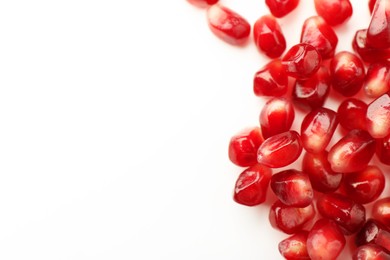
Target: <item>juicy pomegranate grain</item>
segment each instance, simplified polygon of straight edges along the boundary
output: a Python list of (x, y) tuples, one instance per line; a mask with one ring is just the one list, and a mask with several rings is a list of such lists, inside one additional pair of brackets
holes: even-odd
[(247, 42), (250, 34), (251, 29), (250, 25), (245, 18), (230, 9), (219, 4), (215, 4), (210, 7), (207, 12), (207, 16), (210, 29), (216, 36), (228, 43), (235, 45), (241, 45)]
[(338, 225), (331, 220), (325, 219), (320, 219), (315, 223), (313, 227), (309, 232), (307, 242), (307, 250), (309, 255), (312, 259), (331, 260), (335, 260), (339, 256), (345, 245), (346, 241), (344, 236)]
[(390, 50), (389, 48), (385, 49), (378, 49), (371, 47), (367, 45), (367, 30), (363, 29), (364, 30), (358, 30), (355, 35), (352, 44), (352, 46), (354, 50), (361, 58), (364, 62), (373, 63), (371, 62), (385, 61), (390, 58)]
[(303, 79), (307, 79), (314, 75), (318, 70), (320, 68), (322, 59), (320, 53), (316, 49), (316, 48), (308, 44), (303, 43), (292, 46), (284, 56), (282, 60), (282, 63), (288, 75), (295, 78), (303, 80)]
[(235, 164), (242, 167), (246, 167), (251, 166), (257, 164), (257, 151), (263, 141), (263, 138), (259, 127), (250, 127), (252, 128), (247, 128), (238, 133), (231, 138), (228, 149), (229, 159)]
[(288, 89), (288, 77), (279, 59), (275, 59), (267, 64), (256, 73), (254, 79), (253, 89), (256, 96), (271, 96), (275, 97), (285, 95)]
[(388, 229), (390, 229), (390, 197), (386, 197), (376, 201), (373, 206), (372, 211), (372, 217), (376, 220), (381, 223)]
[(248, 168), (241, 173), (237, 180), (234, 191), (234, 199), (237, 203), (248, 206), (253, 206), (258, 205), (264, 202), (266, 198), (266, 194), (268, 189), (269, 182), (272, 175), (272, 171), (268, 168), (264, 166), (258, 164)]
[(367, 45), (376, 48), (390, 48), (390, 2), (387, 0), (377, 0), (373, 10), (371, 21), (367, 31)]
[(384, 249), (379, 246), (372, 244), (368, 244), (370, 245), (365, 245), (358, 248), (355, 251), (352, 258), (354, 260), (390, 260), (390, 255), (385, 252)]
[(376, 221), (372, 219), (369, 219), (365, 224), (359, 232), (356, 237), (355, 242), (357, 246), (359, 246), (367, 244), (374, 244), (379, 246), (385, 249), (390, 252), (390, 233), (383, 225)]
[(278, 168), (286, 166), (294, 162), (298, 158), (302, 151), (302, 146), (299, 134), (294, 131), (289, 131), (271, 137), (264, 141), (260, 147), (259, 146), (257, 157), (258, 163), (263, 164), (269, 167), (274, 168)]
[(380, 62), (379, 63), (375, 63), (371, 64), (367, 71), (366, 80), (364, 87), (364, 90), (367, 96), (374, 98), (376, 98), (390, 91), (390, 63)]
[(367, 130), (371, 135), (372, 137), (377, 138), (383, 138), (390, 134), (390, 95), (386, 93), (376, 99), (368, 105), (366, 117), (367, 117)]
[(347, 21), (352, 15), (353, 11), (352, 6), (349, 0), (314, 0), (315, 6), (315, 8), (317, 12), (317, 14), (324, 18), (324, 19), (329, 25), (334, 26), (341, 24)]
[(310, 258), (307, 251), (306, 243), (308, 235), (308, 231), (301, 231), (285, 239), (279, 243), (278, 248), (280, 253), (285, 259), (290, 260), (298, 260), (296, 259), (305, 260), (310, 260)]
[(255, 43), (258, 49), (266, 55), (271, 58), (275, 58), (280, 57), (286, 48), (286, 41), (283, 34), (281, 29), (277, 21), (273, 16), (269, 15), (264, 15), (257, 20), (254, 25), (253, 31)]
[(302, 122), (301, 127), (301, 138), (302, 144), (305, 150), (311, 153), (318, 153), (324, 151), (331, 139), (333, 135), (338, 123), (336, 115), (336, 112), (326, 108), (319, 108), (312, 111), (306, 115)]
[(219, 0), (187, 0), (187, 1), (196, 6), (202, 7), (206, 7), (210, 5), (216, 4)]
[(321, 55), (323, 59), (328, 59), (333, 57), (337, 46), (338, 40), (337, 36), (332, 27), (327, 24), (324, 19), (318, 16), (314, 16), (305, 20), (302, 30), (301, 34), (301, 38), (300, 42), (303, 43), (309, 44), (316, 48)]
[(388, 165), (390, 165), (390, 135), (389, 135), (384, 138), (380, 139), (377, 140), (377, 148), (376, 152), (377, 156), (382, 163)]
[(313, 191), (308, 175), (302, 172), (295, 170), (287, 170), (274, 174), (272, 177), (270, 186), (274, 193), (278, 198), (281, 202), (288, 206), (299, 207), (305, 207), (311, 204), (313, 199)]
[(352, 96), (358, 93), (363, 85), (365, 77), (365, 72), (364, 65), (358, 57), (352, 53), (345, 51), (343, 51), (336, 54), (332, 60), (330, 66), (330, 70), (332, 79), (332, 83), (333, 89), (342, 95), (348, 97)]
[(292, 103), (288, 100), (284, 98), (273, 98), (266, 103), (261, 111), (259, 119), (262, 133), (264, 138), (266, 139), (277, 134), (285, 132), (289, 130), (292, 124), (295, 117), (294, 109)]
[(268, 7), (273, 16), (280, 18), (288, 14), (292, 11), (298, 6), (299, 2), (299, 0), (265, 0), (266, 4)]
[(298, 232), (302, 230), (302, 229), (309, 221), (313, 219), (316, 213), (313, 204), (310, 204), (309, 206), (302, 208), (293, 207), (284, 205), (281, 201), (276, 201), (272, 206), (270, 210), (269, 217), (270, 222), (273, 227), (282, 231), (287, 234), (293, 234)]
[(360, 100), (354, 98), (350, 98), (343, 101), (340, 105), (338, 109), (337, 116), (340, 124), (344, 129), (349, 131), (355, 129), (367, 130), (366, 119), (367, 108), (367, 104)]
[(319, 192), (326, 193), (333, 192), (338, 189), (340, 185), (343, 178), (343, 174), (338, 172), (334, 172), (331, 167), (327, 159), (328, 155), (328, 151), (324, 151), (317, 154), (305, 153), (302, 163), (302, 171), (308, 175), (312, 185), (313, 189)]
[(338, 141), (330, 150), (328, 156), (328, 161), (330, 162), (332, 170), (336, 172), (345, 172), (343, 173), (354, 172), (364, 170), (367, 166), (372, 157), (375, 152), (376, 146), (375, 141), (366, 131), (356, 129), (351, 131), (345, 136)]

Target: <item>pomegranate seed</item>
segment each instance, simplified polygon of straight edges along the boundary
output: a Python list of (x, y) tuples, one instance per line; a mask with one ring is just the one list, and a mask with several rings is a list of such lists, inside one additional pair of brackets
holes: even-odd
[(369, 10), (372, 15), (372, 11), (373, 12), (376, 1), (377, 0), (369, 0)]
[(255, 74), (254, 81), (253, 89), (256, 96), (275, 96), (273, 97), (280, 96), (286, 94), (288, 87), (288, 77), (279, 59), (275, 59), (267, 64), (260, 70)]
[(367, 45), (376, 48), (390, 48), (390, 2), (387, 0), (377, 0), (373, 10), (371, 21), (369, 26), (367, 30)]
[(318, 16), (314, 16), (305, 20), (302, 30), (301, 37), (301, 43), (306, 43), (311, 45), (316, 48), (321, 55), (323, 59), (328, 59), (333, 57), (334, 55), (338, 40), (337, 36), (332, 27), (327, 24), (324, 19)]
[(338, 189), (341, 183), (343, 177), (343, 173), (338, 173), (333, 171), (327, 159), (328, 155), (328, 151), (324, 151), (317, 154), (305, 153), (302, 163), (302, 171), (308, 174), (310, 180), (312, 185), (313, 189), (320, 192), (325, 193), (333, 192)]
[(351, 131), (345, 136), (336, 143), (330, 150), (328, 156), (328, 161), (330, 162), (332, 170), (338, 172), (345, 172), (343, 173), (354, 172), (364, 170), (367, 166), (372, 157), (375, 152), (375, 141), (366, 131), (356, 129)]
[(390, 255), (385, 252), (384, 249), (378, 246), (373, 244), (368, 244), (370, 245), (364, 245), (356, 249), (356, 250), (353, 255), (353, 260), (390, 260)]
[(264, 202), (266, 198), (267, 189), (272, 175), (272, 171), (268, 168), (264, 166), (258, 164), (253, 166), (252, 166), (242, 172), (238, 178), (235, 186), (234, 195), (234, 199), (237, 203), (248, 206), (253, 206), (258, 205)]
[(377, 138), (383, 138), (390, 134), (390, 94), (383, 94), (383, 95), (374, 100), (371, 104), (368, 105), (367, 112), (367, 131), (370, 133), (372, 137)]
[(282, 63), (289, 76), (299, 79), (308, 79), (316, 73), (320, 67), (322, 59), (320, 53), (316, 49), (316, 48), (308, 44), (303, 43), (292, 46), (284, 56), (282, 60)]
[(263, 138), (260, 131), (260, 127), (253, 127), (251, 128), (247, 128), (232, 137), (229, 144), (229, 159), (235, 164), (242, 167), (246, 167), (254, 165), (257, 163), (257, 151), (263, 141)]
[(280, 201), (276, 201), (272, 206), (270, 210), (269, 217), (270, 222), (273, 227), (282, 231), (288, 234), (293, 234), (298, 232), (302, 230), (306, 223), (313, 219), (315, 215), (315, 210), (313, 204), (310, 204), (309, 206), (302, 208), (293, 207), (285, 205)]
[(386, 197), (376, 201), (373, 206), (372, 211), (372, 217), (376, 220), (383, 224), (388, 229), (390, 229), (390, 197)]
[(341, 24), (347, 21), (352, 15), (353, 11), (352, 6), (349, 0), (315, 0), (314, 3), (315, 3), (315, 7), (317, 14), (324, 18), (324, 19), (329, 25), (334, 26)]
[(374, 166), (368, 166), (365, 170), (355, 173), (350, 173), (346, 175), (343, 182), (346, 196), (358, 203), (363, 204), (372, 202), (377, 199), (382, 192), (384, 188), (385, 184), (385, 180), (384, 176), (382, 172), (378, 167)]
[(278, 248), (280, 253), (285, 259), (290, 260), (298, 260), (296, 259), (305, 260), (310, 260), (310, 258), (307, 251), (306, 243), (308, 235), (308, 231), (301, 231), (285, 239), (279, 243)]
[(332, 78), (332, 85), (335, 91), (346, 97), (352, 96), (358, 93), (364, 83), (365, 75), (364, 65), (358, 57), (352, 53), (346, 51), (342, 51), (335, 55), (331, 62), (330, 66), (330, 70)]
[(390, 135), (389, 135), (384, 138), (380, 139), (377, 140), (377, 148), (376, 152), (377, 156), (381, 162), (385, 164), (390, 165)]
[(265, 140), (259, 147), (257, 157), (258, 163), (263, 164), (269, 167), (274, 168), (278, 168), (286, 166), (294, 162), (298, 158), (302, 151), (302, 146), (299, 134), (294, 131), (289, 131), (271, 137)]
[(318, 153), (324, 151), (331, 139), (333, 135), (338, 123), (336, 115), (336, 112), (326, 108), (319, 108), (312, 111), (306, 115), (302, 122), (301, 127), (301, 138), (302, 144), (306, 151), (313, 153)]
[(317, 72), (313, 76), (306, 80), (296, 80), (293, 91), (292, 96), (294, 102), (304, 108), (314, 109), (322, 106), (324, 103), (329, 93), (331, 82), (330, 74), (328, 68), (325, 66), (321, 66)]
[(273, 175), (271, 179), (271, 188), (275, 194), (281, 202), (288, 206), (299, 207), (305, 207), (311, 204), (313, 199), (313, 190), (308, 176), (300, 171), (294, 170), (286, 170)]
[(249, 22), (240, 15), (228, 8), (218, 4), (214, 4), (208, 9), (207, 14), (209, 26), (213, 33), (218, 37), (228, 43), (235, 45), (241, 45), (245, 43), (248, 39), (250, 34), (251, 28)]
[(337, 116), (340, 124), (344, 129), (349, 130), (358, 129), (365, 130), (367, 129), (366, 122), (367, 104), (360, 100), (354, 98), (350, 98), (343, 101), (340, 105), (338, 109)]
[(386, 61), (389, 57), (390, 59), (390, 49), (379, 49), (373, 48), (367, 45), (367, 30), (363, 29), (365, 30), (358, 30), (356, 33), (352, 43), (352, 46), (355, 52), (360, 56), (362, 60), (369, 63), (381, 61)]
[(346, 242), (345, 238), (340, 229), (332, 220), (324, 219), (320, 219), (315, 223), (313, 227), (309, 232), (307, 242), (307, 250), (310, 257), (312, 259), (335, 260), (339, 255), (343, 249)]
[(280, 18), (286, 15), (292, 11), (298, 6), (299, 2), (299, 0), (266, 0), (265, 2), (273, 16)]
[(293, 122), (295, 115), (294, 109), (292, 103), (288, 100), (284, 98), (273, 98), (266, 103), (261, 111), (259, 121), (260, 121), (261, 129), (264, 138), (266, 139), (277, 134), (285, 132), (289, 130)]
[(388, 63), (381, 62), (379, 63), (375, 63), (371, 64), (367, 72), (365, 86), (364, 85), (364, 90), (367, 96), (374, 98), (376, 98), (390, 91), (390, 64)]
[(317, 208), (319, 212), (323, 217), (334, 220), (339, 226), (343, 229), (344, 233), (348, 235), (356, 232), (364, 225), (365, 221), (365, 209), (362, 205), (357, 203), (350, 199), (340, 194), (331, 193), (333, 194), (325, 194), (317, 200)]
[(196, 6), (201, 7), (206, 7), (210, 5), (216, 4), (219, 0), (187, 0), (187, 1)]
[[(355, 240), (356, 245), (359, 246), (364, 245), (370, 243), (372, 243), (390, 250), (390, 234), (386, 228), (380, 223), (373, 219), (369, 219), (364, 225), (361, 230), (357, 233)], [(388, 240), (386, 245), (382, 245), (382, 242)]]
[(280, 27), (277, 21), (272, 15), (266, 15), (261, 17), (255, 22), (253, 30), (254, 36), (254, 40), (257, 47), (260, 51), (265, 53), (268, 57), (272, 58), (276, 58), (281, 56), (281, 54), (285, 51), (286, 47), (286, 42), (284, 36)]

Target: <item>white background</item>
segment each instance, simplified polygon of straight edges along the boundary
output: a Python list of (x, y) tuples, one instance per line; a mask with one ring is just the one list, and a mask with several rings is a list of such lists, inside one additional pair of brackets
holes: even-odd
[[(264, 100), (254, 96), (252, 90), (252, 76), (267, 61), (251, 43), (245, 48), (233, 47), (216, 38), (208, 28), (204, 10), (196, 8), (184, 0), (157, 1), (83, 0), (53, 1), (0, 1), (0, 259), (62, 259), (222, 259), (281, 259), (276, 246), (285, 235), (271, 228), (268, 222), (268, 205), (250, 208), (235, 204), (231, 197), (236, 177), (243, 170), (232, 165), (227, 158), (227, 144), (233, 134), (244, 127), (258, 124), (258, 116)], [(369, 26), (368, 1), (354, 0), (354, 17), (345, 25), (337, 29), (340, 41), (338, 50), (349, 49), (355, 30)], [(298, 9), (280, 21), (289, 46), (298, 43), (302, 23), (305, 18), (315, 14), (312, 0), (302, 0)], [(253, 24), (257, 18), (269, 12), (262, 0), (220, 0), (226, 5), (243, 15)], [(300, 129), (298, 120), (293, 129)]]

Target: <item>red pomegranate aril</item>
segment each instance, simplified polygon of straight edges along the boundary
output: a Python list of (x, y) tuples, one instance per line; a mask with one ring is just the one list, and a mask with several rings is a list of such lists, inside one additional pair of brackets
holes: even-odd
[(258, 163), (265, 165), (271, 168), (278, 168), (286, 166), (292, 163), (297, 160), (300, 155), (302, 151), (302, 146), (299, 134), (294, 131), (288, 131), (271, 137), (265, 140), (260, 146), (258, 150), (257, 157)]
[(373, 156), (375, 152), (376, 146), (375, 141), (366, 131), (356, 129), (351, 131), (345, 136), (338, 141), (330, 150), (328, 156), (328, 161), (330, 162), (332, 170), (336, 172), (341, 172), (345, 173), (354, 172), (360, 171), (365, 169)]
[(264, 15), (258, 19), (255, 23), (253, 28), (254, 40), (256, 45), (258, 49), (266, 55), (271, 58), (275, 58), (280, 57), (286, 48), (286, 41), (283, 34), (280, 26), (275, 18), (271, 15)]
[(343, 101), (340, 105), (337, 112), (337, 116), (340, 124), (344, 129), (349, 131), (355, 129), (367, 130), (366, 119), (367, 108), (367, 104), (360, 100), (355, 98), (350, 98)]
[(387, 254), (383, 248), (374, 244), (369, 244), (367, 245), (363, 245), (356, 249), (352, 257), (353, 260), (390, 260), (390, 256), (388, 253)]
[(278, 248), (280, 253), (285, 259), (290, 260), (310, 260), (310, 258), (307, 251), (306, 243), (308, 235), (308, 231), (303, 230), (285, 239), (279, 243)]
[(281, 202), (288, 206), (299, 207), (305, 207), (311, 204), (313, 200), (313, 191), (308, 175), (300, 171), (290, 169), (288, 170), (277, 173), (272, 176), (270, 185), (272, 190)]
[(378, 200), (374, 203), (372, 210), (372, 218), (373, 218), (384, 225), (387, 229), (390, 229), (390, 197), (386, 197)]
[(363, 85), (365, 77), (365, 72), (364, 65), (358, 57), (352, 53), (345, 51), (343, 51), (336, 54), (332, 60), (330, 66), (330, 70), (332, 79), (332, 83), (333, 89), (342, 95), (348, 97), (352, 96), (358, 93)]
[(369, 0), (369, 10), (372, 15), (372, 11), (373, 12), (376, 1), (377, 0)]
[(250, 127), (252, 128), (247, 128), (238, 133), (232, 137), (229, 143), (228, 153), (229, 155), (229, 159), (235, 164), (242, 167), (246, 167), (251, 166), (257, 164), (257, 151), (263, 141), (263, 138), (259, 127)]
[(269, 219), (272, 226), (276, 229), (278, 229), (287, 234), (293, 234), (301, 231), (306, 224), (315, 217), (316, 212), (315, 211), (313, 204), (303, 208), (300, 208), (284, 205), (281, 201), (277, 200), (271, 207), (269, 215)]
[(322, 59), (320, 53), (316, 49), (316, 48), (308, 44), (303, 43), (292, 46), (284, 56), (282, 60), (282, 64), (284, 67), (288, 75), (297, 79), (307, 79), (313, 76), (318, 70), (320, 68)]
[(377, 147), (376, 154), (379, 159), (383, 164), (390, 165), (390, 135), (389, 135), (384, 138), (380, 139), (377, 140)]
[(390, 2), (387, 0), (377, 0), (373, 11), (371, 21), (369, 26), (367, 30), (367, 45), (377, 49), (384, 48), (390, 48)]
[(312, 111), (305, 116), (302, 122), (301, 127), (301, 138), (302, 144), (305, 150), (311, 153), (318, 153), (324, 151), (331, 139), (334, 133), (338, 123), (337, 118), (336, 112), (326, 108), (319, 108)]
[(253, 86), (254, 94), (259, 97), (264, 96), (271, 96), (275, 97), (285, 95), (288, 89), (288, 77), (279, 59), (275, 59), (267, 64), (256, 73), (254, 79), (254, 84)]
[(207, 16), (210, 29), (216, 36), (228, 43), (234, 45), (241, 45), (247, 42), (250, 34), (251, 29), (250, 25), (245, 18), (230, 9), (219, 4), (215, 4), (210, 7), (207, 12)]
[(313, 76), (306, 80), (296, 80), (294, 86), (292, 94), (293, 102), (305, 109), (314, 109), (323, 106), (324, 103), (329, 93), (331, 84), (331, 80), (329, 71), (326, 66), (321, 66), (317, 72)]
[(320, 15), (329, 25), (334, 26), (341, 24), (347, 21), (352, 15), (353, 11), (352, 6), (349, 0), (314, 0), (315, 6), (316, 11), (318, 15)]
[(283, 17), (288, 14), (292, 11), (298, 6), (299, 2), (299, 0), (265, 0), (266, 4), (268, 7), (273, 16), (280, 18)]
[(234, 199), (237, 203), (248, 206), (253, 206), (261, 204), (265, 201), (270, 179), (271, 179), (272, 173), (271, 169), (261, 165), (257, 164), (248, 168), (241, 173), (237, 180), (234, 191)]
[(367, 45), (367, 30), (365, 29), (361, 29), (363, 30), (358, 30), (355, 35), (352, 44), (352, 46), (354, 50), (361, 58), (364, 62), (370, 63), (382, 61), (385, 61), (390, 58), (390, 50), (389, 48), (385, 49), (379, 49), (373, 48)]
[(372, 137), (377, 138), (383, 138), (390, 134), (390, 95), (386, 93), (376, 99), (368, 105), (366, 117), (367, 119), (367, 130), (371, 135)]
[(261, 128), (262, 135), (266, 139), (272, 136), (285, 132), (289, 130), (292, 124), (295, 117), (294, 107), (290, 101), (284, 98), (273, 98), (268, 101), (264, 106), (261, 111), (259, 119)]
[(358, 247), (359, 246), (367, 244), (375, 244), (387, 250), (388, 251), (390, 251), (390, 232), (380, 223), (373, 219), (369, 219), (357, 234), (355, 239), (355, 243)]
[(343, 178), (343, 174), (338, 172), (334, 172), (331, 167), (327, 159), (328, 155), (328, 151), (324, 151), (317, 154), (305, 153), (303, 158), (302, 165), (302, 171), (308, 175), (311, 182), (313, 189), (319, 192), (328, 193), (336, 191), (339, 187)]
[(332, 260), (336, 260), (345, 246), (346, 242), (345, 238), (342, 232), (336, 223), (331, 220), (327, 219), (321, 219), (317, 221), (309, 232), (306, 246), (309, 255), (311, 259)]
[(367, 96), (369, 97), (376, 98), (390, 91), (390, 63), (384, 62), (378, 62), (380, 63), (375, 63), (371, 64), (367, 71), (366, 80), (364, 86), (364, 90)]
[(359, 172), (346, 174), (344, 177), (343, 186), (346, 196), (358, 203), (363, 204), (372, 202), (378, 198), (384, 189), (385, 183), (385, 178), (380, 168), (376, 166), (369, 166), (364, 170)]
[(309, 44), (316, 48), (321, 55), (323, 59), (328, 59), (333, 57), (337, 46), (338, 40), (337, 36), (332, 27), (328, 25), (322, 17), (317, 16), (313, 16), (305, 20), (302, 30), (301, 34), (301, 38), (300, 42)]
[(217, 3), (220, 0), (187, 0), (187, 1), (196, 6), (201, 7), (203, 8)]

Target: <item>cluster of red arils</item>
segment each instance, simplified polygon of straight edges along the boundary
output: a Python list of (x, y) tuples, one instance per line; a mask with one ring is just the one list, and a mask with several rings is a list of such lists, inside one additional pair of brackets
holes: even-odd
[[(314, 0), (317, 16), (309, 17), (303, 24), (300, 42), (286, 51), (286, 40), (277, 19), (288, 14), (298, 6), (300, 0), (264, 0), (272, 14), (261, 16), (253, 25), (253, 39), (258, 49), (272, 60), (255, 74), (253, 89), (256, 96), (269, 98), (260, 113), (260, 126), (245, 129), (231, 138), (229, 145), (229, 158), (234, 164), (246, 168), (239, 176), (234, 189), (234, 199), (237, 203), (249, 206), (259, 205), (265, 201), (269, 186), (278, 199), (270, 208), (269, 219), (273, 227), (291, 236), (279, 243), (279, 252), (287, 259), (337, 259), (346, 244), (346, 236), (355, 235), (353, 259), (390, 259), (390, 196), (379, 199), (385, 186), (385, 178), (381, 168), (370, 164), (375, 153), (381, 164), (390, 166), (390, 0), (370, 0), (368, 4), (372, 15), (371, 21), (367, 29), (358, 30), (352, 42), (354, 53), (343, 51), (335, 53), (339, 39), (332, 27), (346, 22), (353, 12), (350, 0)], [(232, 45), (241, 45), (248, 41), (251, 34), (251, 25), (239, 14), (219, 4), (217, 0), (188, 0), (198, 5), (208, 6), (207, 10), (209, 26), (215, 35)], [(323, 107), (331, 88), (344, 98), (336, 111)], [(301, 124), (300, 133), (291, 129), (295, 116), (294, 105), (307, 112)], [(289, 166), (301, 156), (303, 151), (302, 169), (289, 169), (274, 173), (272, 169)], [(339, 124), (345, 135), (328, 149), (329, 144)], [(361, 89), (371, 101), (368, 105), (357, 96)], [(371, 217), (367, 219), (365, 204), (373, 203)], [(292, 92), (287, 91), (293, 81)]]

